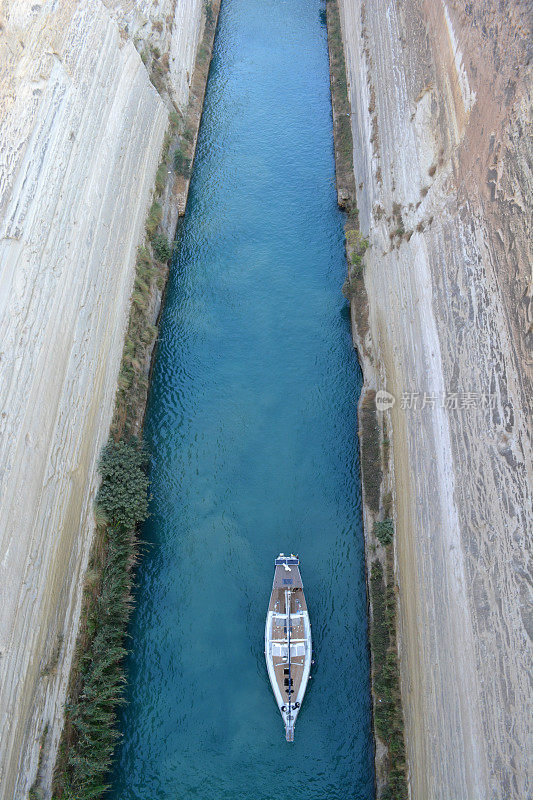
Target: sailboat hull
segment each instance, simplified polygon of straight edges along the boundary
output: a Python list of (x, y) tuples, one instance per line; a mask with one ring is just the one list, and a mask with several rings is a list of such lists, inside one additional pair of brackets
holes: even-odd
[(294, 556), (285, 556), (281, 554), (275, 561), (274, 581), (267, 616), (265, 630), (265, 655), (268, 673), (276, 701), (284, 723), (287, 741), (294, 741), (294, 727), (305, 693), (310, 671), (312, 656), (312, 646), (310, 622), (299, 567), (299, 559)]

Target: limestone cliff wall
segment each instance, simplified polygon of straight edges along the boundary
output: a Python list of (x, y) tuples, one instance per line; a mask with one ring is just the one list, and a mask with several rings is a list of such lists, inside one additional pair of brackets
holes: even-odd
[(531, 573), (527, 550), (533, 528), (531, 501), (532, 322), (531, 241), (532, 154), (531, 147), (531, 3), (525, 2), (430, 0), (340, 1), (352, 114), (355, 173), (361, 230), (369, 239), (364, 278), (368, 301), (368, 333), (359, 325), (366, 386), (388, 390), (397, 402), (384, 413), (392, 433), (396, 569), (399, 593), (402, 688), (411, 787), (413, 800), (518, 800), (533, 794), (530, 754), (533, 715), (530, 674), (532, 652)]
[(122, 36), (133, 40), (141, 53), (147, 48), (155, 47), (168, 58), (168, 86), (170, 95), (177, 106), (183, 111), (189, 99), (189, 89), (191, 84), (197, 51), (201, 36), (203, 25), (202, 13), (205, 3), (201, 0), (161, 0), (157, 3), (152, 0), (102, 0), (112, 18), (116, 21)]
[(0, 4), (0, 484), (0, 799), (26, 798), (36, 771), (43, 740), (52, 750), (57, 743), (80, 602), (81, 581), (94, 529), (92, 511), (99, 451), (108, 434), (129, 307), (136, 248), (141, 240), (169, 110), (151, 83), (139, 52), (149, 43), (168, 55), (167, 87), (175, 102), (184, 109), (203, 22), (201, 0), (169, 0), (160, 3), (92, 0), (3, 0)]

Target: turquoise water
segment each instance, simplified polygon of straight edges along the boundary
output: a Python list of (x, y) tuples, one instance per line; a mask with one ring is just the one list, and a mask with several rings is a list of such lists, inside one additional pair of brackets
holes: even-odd
[[(171, 273), (151, 391), (146, 431), (153, 455), (151, 517), (143, 532), (148, 545), (139, 569), (128, 672), (129, 685), (111, 797), (119, 800), (366, 800), (373, 796), (366, 613), (356, 419), (361, 376), (351, 345), (347, 310), (340, 291), (345, 272), (341, 215), (336, 204), (326, 37), (317, 0), (223, 0), (188, 207), (181, 231), (181, 245)], [(299, 552), (313, 634), (315, 667), (296, 727), (294, 744), (288, 744), (267, 678), (263, 649), (264, 624), (277, 552)]]

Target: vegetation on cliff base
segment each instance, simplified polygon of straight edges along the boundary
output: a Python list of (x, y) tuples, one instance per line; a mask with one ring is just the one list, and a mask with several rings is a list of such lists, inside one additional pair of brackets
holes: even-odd
[(330, 71), (330, 79), (332, 99), (334, 136), (335, 142), (335, 162), (339, 203), (343, 209), (349, 212), (356, 211), (355, 184), (353, 165), (353, 144), (350, 117), (351, 112), (348, 94), (345, 59), (340, 16), (337, 0), (327, 0), (326, 9)]
[(101, 797), (107, 788), (106, 780), (118, 734), (116, 723), (118, 706), (124, 701), (123, 694), (125, 682), (123, 662), (126, 651), (124, 647), (125, 632), (132, 606), (132, 571), (138, 552), (137, 525), (146, 518), (148, 497), (147, 454), (141, 443), (134, 439), (116, 442), (111, 440), (103, 450), (100, 466), (102, 480), (97, 499), (97, 517), (100, 521), (95, 545), (87, 574), (82, 617), (83, 624), (78, 641), (75, 659), (74, 679), (66, 709), (65, 726), (58, 760), (54, 790), (58, 800), (90, 800)]
[(146, 518), (147, 506), (148, 479), (146, 474), (147, 458), (144, 447), (133, 440), (116, 442), (111, 439), (103, 449), (100, 464), (101, 483), (97, 498), (97, 507), (100, 512), (112, 526), (127, 530), (131, 529)]
[(380, 435), (375, 403), (375, 391), (369, 390), (364, 394), (360, 409), (361, 463), (364, 495), (368, 508), (375, 513), (379, 512), (380, 502), (380, 493), (382, 478)]
[(172, 248), (166, 236), (162, 233), (157, 233), (152, 240), (152, 249), (156, 260), (162, 263), (168, 262), (172, 254)]
[[(133, 568), (137, 558), (138, 544), (137, 527), (146, 518), (148, 498), (147, 454), (143, 444), (131, 434), (140, 428), (148, 385), (146, 366), (156, 331), (150, 320), (150, 302), (156, 287), (162, 288), (166, 266), (153, 258), (168, 255), (155, 227), (152, 244), (146, 243), (138, 250), (132, 302), (119, 376), (111, 438), (103, 450), (99, 467), (101, 482), (95, 509), (97, 530), (84, 587), (80, 627), (70, 679), (64, 726), (54, 777), (54, 797), (58, 800), (95, 800), (103, 796), (118, 734), (116, 722), (118, 707), (123, 702), (125, 637), (132, 604), (131, 593)], [(160, 204), (153, 202), (148, 218), (160, 217)]]
[(368, 241), (360, 234), (359, 227), (353, 157), (353, 144), (351, 124), (351, 111), (348, 88), (340, 14), (337, 0), (327, 0), (326, 9), (330, 71), (330, 80), (333, 114), (333, 126), (337, 191), (339, 206), (348, 212), (345, 228), (346, 242), (346, 251), (348, 259), (348, 275), (342, 289), (344, 295), (351, 304), (360, 347), (366, 352), (365, 340), (369, 330), (368, 317), (368, 304), (363, 275), (364, 254), (369, 245)]
[(392, 549), (389, 544), (387, 549), (386, 568), (386, 577), (380, 560), (374, 560), (371, 568), (370, 589), (372, 611), (371, 640), (373, 663), (374, 722), (376, 731), (388, 749), (388, 771), (387, 782), (380, 795), (380, 800), (406, 800), (408, 796), (402, 709), (401, 702), (400, 681), (396, 637), (396, 599), (394, 589), (394, 578)]
[(183, 144), (174, 151), (173, 162), (174, 168), (178, 175), (187, 178), (190, 176), (191, 168), (191, 159), (186, 152), (186, 148)]
[(373, 532), (382, 546), (386, 546), (392, 542), (394, 533), (394, 527), (392, 519), (387, 518), (383, 520), (375, 522)]
[(353, 220), (349, 219), (345, 226), (346, 250), (349, 255), (348, 270), (348, 274), (342, 289), (344, 296), (350, 301), (355, 298), (362, 288), (362, 281), (364, 266), (363, 257), (369, 245), (368, 239), (363, 237), (357, 226), (357, 219), (353, 224)]
[[(143, 444), (132, 435), (140, 427), (148, 385), (146, 366), (156, 332), (149, 318), (150, 301), (157, 286), (162, 289), (166, 267), (162, 262), (170, 257), (170, 247), (165, 236), (157, 231), (162, 216), (160, 204), (155, 200), (150, 209), (146, 226), (148, 235), (152, 224), (152, 241), (139, 248), (130, 315), (119, 376), (111, 439), (103, 449), (99, 467), (101, 482), (95, 509), (97, 531), (85, 583), (80, 628), (69, 688), (69, 698), (65, 711), (65, 723), (54, 776), (54, 797), (59, 800), (94, 800), (103, 796), (118, 734), (116, 722), (118, 708), (123, 701), (124, 674), (123, 663), (125, 654), (124, 641), (132, 604), (131, 593), (133, 568), (137, 558), (138, 544), (137, 527), (146, 518), (148, 498), (147, 454)], [(165, 141), (163, 159), (168, 155), (168, 145)]]
[(162, 219), (162, 208), (160, 203), (154, 200), (149, 211), (146, 223), (146, 230), (149, 240), (153, 239), (160, 224)]

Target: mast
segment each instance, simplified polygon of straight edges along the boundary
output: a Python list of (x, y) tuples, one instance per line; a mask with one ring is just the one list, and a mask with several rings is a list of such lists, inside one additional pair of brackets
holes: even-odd
[(291, 590), (287, 589), (285, 593), (286, 605), (287, 630), (288, 652), (288, 671), (289, 669), (288, 679), (289, 683), (288, 688), (288, 712), (287, 719), (288, 723), (287, 732), (287, 740), (292, 741), (289, 730), (291, 727), (291, 699), (292, 689), (291, 666), (291, 630), (290, 607)]

